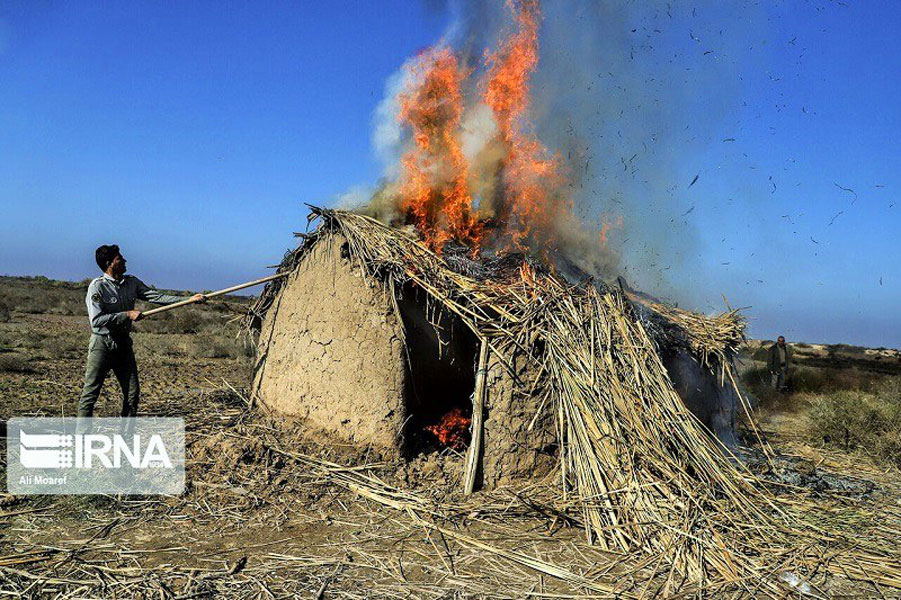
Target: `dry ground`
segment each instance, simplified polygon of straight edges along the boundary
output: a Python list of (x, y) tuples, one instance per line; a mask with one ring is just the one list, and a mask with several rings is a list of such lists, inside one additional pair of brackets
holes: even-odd
[[(242, 300), (232, 299), (144, 325), (135, 337), (142, 384), (142, 414), (184, 416), (187, 429), (187, 491), (181, 497), (40, 496), (16, 497), (0, 492), (0, 595), (35, 597), (201, 598), (208, 597), (284, 598), (295, 597), (330, 598), (595, 597), (655, 595), (660, 582), (647, 579), (648, 563), (639, 557), (605, 553), (584, 543), (575, 509), (560, 500), (553, 482), (539, 482), (530, 490), (500, 490), (465, 500), (458, 495), (462, 460), (452, 450), (408, 465), (388, 464), (365, 448), (351, 448), (248, 406), (245, 393), (252, 363), (227, 320), (241, 308)], [(84, 285), (0, 278), (0, 417), (74, 414), (82, 377), (88, 330), (82, 307)], [(901, 476), (893, 465), (815, 442), (802, 425), (805, 408), (769, 402), (762, 426), (780, 451), (816, 471), (851, 474), (874, 485), (866, 494), (821, 493), (802, 488), (782, 492), (820, 497), (824, 512), (814, 518), (838, 520), (851, 532), (901, 541)], [(814, 581), (814, 594), (898, 597), (897, 592), (819, 575)], [(111, 379), (98, 406), (102, 415), (116, 414), (119, 392)], [(705, 590), (702, 595), (720, 595), (719, 590)], [(402, 492), (411, 485), (417, 496)]]

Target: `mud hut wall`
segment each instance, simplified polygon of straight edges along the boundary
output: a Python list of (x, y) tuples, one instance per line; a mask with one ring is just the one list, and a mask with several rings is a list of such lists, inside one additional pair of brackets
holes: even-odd
[[(487, 488), (494, 488), (516, 480), (540, 478), (551, 472), (558, 463), (557, 443), (552, 402), (547, 402), (542, 408), (540, 394), (530, 393), (537, 376), (536, 368), (521, 355), (516, 354), (511, 357), (513, 371), (494, 357), (489, 362), (486, 376), (488, 388), (485, 406), (485, 431), (482, 476), (483, 485)], [(534, 426), (529, 428), (534, 418)]]
[(261, 328), (260, 357), (254, 377), (254, 391), (264, 405), (277, 412), (306, 419), (311, 424), (355, 442), (379, 446), (396, 452), (401, 446), (401, 429), (405, 418), (404, 397), (405, 374), (402, 333), (392, 300), (382, 285), (361, 273), (342, 250), (345, 240), (337, 235), (318, 242), (302, 260), (267, 315)]

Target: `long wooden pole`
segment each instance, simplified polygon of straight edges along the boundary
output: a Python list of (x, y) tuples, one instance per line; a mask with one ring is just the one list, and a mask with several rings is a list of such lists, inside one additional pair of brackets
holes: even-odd
[(472, 494), (475, 488), (476, 478), (481, 461), (484, 427), (483, 417), (488, 355), (488, 341), (482, 338), (473, 399), (472, 434), (464, 474), (464, 495)]
[[(289, 273), (285, 272), (269, 276), (223, 289), (206, 294), (204, 294), (207, 298), (214, 297), (230, 293), (249, 287), (264, 283), (287, 276)], [(142, 315), (145, 317), (182, 307), (191, 304), (198, 302), (190, 298), (185, 300), (146, 311), (142, 311)]]

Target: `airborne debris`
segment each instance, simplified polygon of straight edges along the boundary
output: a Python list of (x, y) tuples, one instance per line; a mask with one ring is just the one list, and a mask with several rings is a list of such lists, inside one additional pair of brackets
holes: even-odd
[(841, 190), (853, 194), (854, 198), (853, 202), (852, 200), (852, 205), (857, 199), (857, 195), (856, 193), (853, 189), (845, 187), (842, 186), (837, 183), (834, 183), (835, 186)]
[(697, 182), (699, 178), (699, 174), (697, 174), (693, 179), (689, 185), (688, 188), (690, 188)]

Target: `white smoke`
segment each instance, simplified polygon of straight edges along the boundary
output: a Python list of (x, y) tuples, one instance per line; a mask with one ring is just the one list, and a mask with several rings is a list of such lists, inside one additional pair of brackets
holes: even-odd
[(358, 185), (352, 187), (338, 196), (335, 203), (335, 207), (341, 210), (345, 210), (354, 211), (359, 210), (367, 205), (376, 191), (376, 187), (369, 185)]
[(498, 132), (497, 124), (491, 108), (484, 104), (480, 103), (465, 111), (461, 124), (462, 131), (461, 136), (461, 145), (463, 153), (469, 163), (474, 162), (477, 158), (496, 137)]
[(400, 107), (400, 96), (403, 91), (410, 88), (412, 84), (412, 67), (418, 59), (414, 57), (409, 59), (394, 73), (387, 79), (382, 100), (378, 104), (373, 114), (372, 146), (375, 153), (383, 165), (383, 176), (388, 179), (396, 179), (399, 175), (400, 158), (407, 143), (407, 137), (398, 118)]

